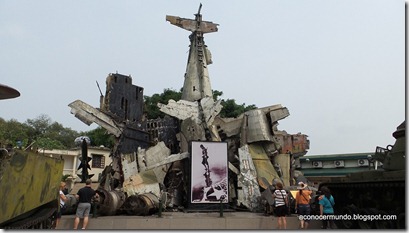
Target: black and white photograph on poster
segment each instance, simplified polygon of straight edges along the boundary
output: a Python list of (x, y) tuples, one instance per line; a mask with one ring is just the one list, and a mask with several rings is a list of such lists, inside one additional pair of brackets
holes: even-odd
[(193, 141), (191, 145), (191, 153), (192, 157), (191, 170), (191, 203), (220, 203), (220, 199), (224, 203), (228, 203), (228, 186), (227, 147), (227, 143), (223, 142), (209, 142)]

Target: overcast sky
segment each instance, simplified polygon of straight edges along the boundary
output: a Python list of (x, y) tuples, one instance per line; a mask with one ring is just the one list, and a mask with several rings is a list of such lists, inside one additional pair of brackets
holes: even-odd
[(212, 53), (213, 63), (208, 66), (212, 89), (224, 92), (223, 99), (235, 99), (237, 103), (262, 107), (278, 104), (288, 108), (290, 116), (280, 121), (278, 128), (292, 135), (300, 132), (309, 136), (310, 148), (308, 155), (373, 152), (377, 146), (386, 146), (395, 142), (391, 134), (405, 118), (405, 0), (327, 0), (185, 1), (177, 0), (115, 1), (93, 0), (84, 1), (26, 0), (1, 0), (0, 5), (0, 83), (20, 90), (21, 97), (0, 101), (1, 110), (0, 117), (6, 120), (15, 119), (21, 123), (45, 113), (53, 120), (76, 131), (87, 131), (98, 127), (95, 123), (89, 127), (71, 114), (68, 104), (78, 99), (99, 108), (99, 91), (96, 84), (96, 80), (105, 95), (105, 80), (110, 72), (133, 76), (133, 84), (144, 88), (144, 95), (160, 93), (166, 88), (179, 90), (183, 85), (189, 46), (188, 32), (165, 21), (166, 14), (193, 19), (201, 1), (203, 5), (201, 12), (204, 20), (219, 24), (219, 32), (205, 34), (205, 42)]

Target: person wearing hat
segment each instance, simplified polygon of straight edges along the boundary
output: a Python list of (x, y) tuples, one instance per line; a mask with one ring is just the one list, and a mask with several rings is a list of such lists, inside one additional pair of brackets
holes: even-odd
[[(297, 188), (299, 190), (296, 194), (295, 203), (295, 209), (298, 213), (300, 215), (309, 215), (310, 213), (310, 203), (311, 195), (312, 191), (308, 189), (308, 185), (302, 182), (299, 182)], [(308, 219), (304, 220), (302, 217), (300, 220), (300, 229), (304, 229), (308, 228), (309, 221)]]

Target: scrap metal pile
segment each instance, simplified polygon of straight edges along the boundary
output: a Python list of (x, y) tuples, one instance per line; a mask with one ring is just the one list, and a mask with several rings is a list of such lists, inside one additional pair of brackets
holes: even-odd
[[(168, 116), (152, 120), (146, 119), (144, 113), (143, 88), (132, 84), (132, 78), (118, 73), (108, 75), (106, 82), (106, 94), (100, 98), (100, 109), (95, 108), (79, 100), (70, 103), (71, 113), (88, 125), (95, 123), (102, 127), (117, 140), (112, 152), (112, 162), (104, 171), (100, 179), (99, 189), (98, 214), (111, 215), (124, 213), (135, 215), (148, 215), (158, 211), (159, 203), (167, 210), (177, 210), (186, 207), (189, 193), (189, 166), (191, 153), (189, 146), (192, 141), (215, 142), (227, 142), (228, 180), (216, 183), (206, 182), (208, 190), (216, 191), (218, 187), (227, 187), (229, 196), (225, 201), (232, 208), (244, 208), (256, 212), (262, 210), (262, 193), (275, 180), (281, 180), (286, 186), (294, 185), (294, 158), (305, 155), (310, 146), (306, 134), (289, 134), (278, 129), (278, 121), (290, 116), (288, 109), (279, 104), (248, 111), (236, 118), (223, 118), (218, 115), (222, 109), (221, 100), (214, 101), (209, 77), (208, 66), (212, 63), (211, 54), (204, 42), (204, 34), (218, 31), (218, 24), (202, 20), (201, 5), (194, 19), (187, 19), (174, 16), (166, 16), (166, 20), (172, 24), (190, 31), (190, 48), (181, 101), (170, 100), (167, 104), (158, 104), (159, 109)], [(210, 179), (211, 167), (204, 179)]]

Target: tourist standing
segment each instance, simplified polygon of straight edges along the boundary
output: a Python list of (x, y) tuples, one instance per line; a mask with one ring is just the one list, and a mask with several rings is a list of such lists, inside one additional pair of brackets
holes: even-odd
[(325, 186), (324, 186), (319, 190), (323, 193), (322, 194), (319, 198), (320, 211), (320, 215), (324, 217), (322, 221), (323, 225), (322, 226), (323, 229), (327, 229), (327, 228), (329, 224), (329, 228), (334, 228), (334, 223), (332, 219), (328, 219), (331, 217), (328, 215), (332, 215), (334, 214), (334, 210), (333, 206), (335, 205), (335, 202), (333, 197), (330, 192), (329, 188)]
[(75, 195), (78, 200), (78, 204), (76, 212), (76, 215), (74, 223), (74, 229), (77, 229), (78, 226), (80, 221), (80, 218), (83, 218), (83, 225), (82, 229), (86, 229), (87, 225), (88, 225), (89, 215), (91, 208), (91, 202), (93, 197), (98, 197), (98, 194), (91, 187), (91, 183), (92, 183), (91, 179), (87, 179), (85, 187), (82, 188), (78, 190), (77, 194)]
[(286, 223), (286, 216), (288, 212), (288, 205), (287, 192), (283, 189), (283, 185), (281, 182), (277, 182), (276, 185), (276, 189), (273, 194), (273, 198), (275, 199), (275, 213), (277, 217), (278, 229), (286, 229), (287, 224)]
[(57, 213), (55, 229), (59, 225), (62, 215), (62, 214), (66, 208), (65, 202), (67, 201), (67, 197), (65, 195), (63, 191), (66, 187), (66, 183), (65, 182), (61, 182), (59, 188), (59, 201), (60, 207)]
[(300, 228), (302, 229), (306, 229), (308, 228), (309, 220), (304, 220), (303, 216), (310, 215), (310, 202), (311, 196), (312, 191), (308, 190), (307, 189), (308, 185), (302, 182), (299, 182), (297, 188), (299, 190), (296, 194), (295, 203), (295, 208), (300, 217)]

